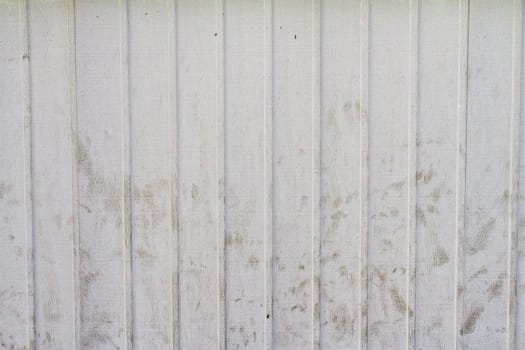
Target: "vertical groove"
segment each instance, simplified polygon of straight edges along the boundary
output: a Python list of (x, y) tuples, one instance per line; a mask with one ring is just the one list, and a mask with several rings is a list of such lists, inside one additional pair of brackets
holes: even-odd
[(122, 184), (122, 201), (121, 205), (122, 211), (123, 242), (122, 240), (123, 264), (123, 279), (124, 297), (125, 333), (126, 349), (133, 349), (133, 285), (132, 280), (133, 266), (132, 251), (133, 253), (131, 207), (132, 203), (131, 196), (131, 149), (130, 106), (129, 95), (130, 97), (129, 84), (129, 52), (128, 48), (129, 42), (129, 33), (128, 0), (119, 0), (120, 14), (120, 24), (119, 26), (120, 36), (121, 94), (121, 132)]
[(516, 255), (517, 249), (518, 215), (519, 175), (519, 155), (520, 139), (521, 89), (522, 37), (522, 28), (523, 4), (521, 0), (514, 0), (513, 7), (513, 33), (511, 103), (510, 123), (509, 178), (508, 215), (508, 234), (507, 299), (507, 349), (516, 349), (516, 297), (517, 259)]
[(417, 133), (418, 97), (418, 37), (419, 5), (418, 0), (411, 0), (409, 11), (409, 44), (408, 73), (409, 77), (408, 100), (408, 161), (407, 188), (408, 192), (407, 201), (407, 275), (406, 286), (407, 294), (406, 298), (407, 302), (405, 316), (406, 314), (407, 340), (407, 349), (415, 348), (415, 321), (416, 307), (415, 303), (416, 279), (416, 225), (417, 185), (416, 181), (417, 159)]
[(77, 153), (78, 145), (78, 123), (77, 102), (76, 79), (76, 32), (75, 27), (76, 23), (75, 12), (75, 0), (66, 0), (67, 33), (68, 35), (68, 56), (69, 64), (68, 71), (70, 110), (70, 155), (72, 184), (71, 208), (72, 212), (73, 246), (73, 267), (74, 293), (74, 318), (75, 320), (74, 333), (75, 348), (80, 348), (81, 344), (80, 292), (80, 277), (79, 234), (79, 190)]
[(458, 55), (457, 78), (457, 116), (456, 155), (456, 211), (455, 215), (456, 225), (455, 258), (454, 309), (455, 307), (454, 328), (454, 348), (462, 347), (458, 340), (461, 333), (459, 324), (463, 318), (463, 307), (465, 303), (461, 300), (464, 286), (464, 253), (463, 248), (465, 229), (466, 163), (467, 118), (468, 108), (468, 70), (469, 16), (469, 0), (460, 0), (458, 4)]
[(320, 309), (321, 305), (320, 282), (320, 248), (321, 244), (320, 227), (320, 218), (321, 212), (320, 203), (321, 181), (320, 173), (321, 135), (321, 116), (320, 112), (321, 94), (321, 56), (320, 52), (321, 46), (321, 27), (320, 0), (312, 0), (312, 85), (312, 114), (311, 118), (312, 138), (312, 196), (311, 200), (312, 208), (311, 216), (312, 233), (312, 249), (311, 254), (312, 274), (311, 278), (312, 310), (312, 349), (320, 349)]
[(33, 349), (36, 345), (36, 327), (35, 322), (36, 316), (36, 305), (34, 288), (36, 281), (34, 270), (34, 244), (35, 240), (34, 231), (33, 200), (32, 192), (33, 182), (32, 165), (31, 100), (31, 87), (29, 57), (29, 33), (28, 0), (19, 0), (18, 5), (20, 41), (21, 79), (23, 138), (24, 186), (24, 205), (25, 209), (24, 218), (25, 245), (26, 279), (26, 318), (27, 326), (26, 330), (27, 344), (27, 349)]
[(217, 267), (217, 339), (218, 349), (226, 349), (225, 327), (226, 329), (225, 290), (225, 221), (226, 217), (225, 204), (225, 115), (225, 106), (224, 101), (225, 97), (224, 40), (225, 42), (224, 19), (224, 0), (215, 0), (216, 20), (216, 96), (216, 160), (217, 182), (217, 230), (216, 234), (217, 254), (217, 259), (216, 263)]
[(264, 68), (264, 173), (264, 231), (265, 235), (264, 254), (264, 261), (265, 265), (264, 274), (264, 281), (265, 285), (264, 296), (265, 307), (264, 334), (264, 349), (272, 349), (272, 338), (273, 312), (272, 308), (273, 290), (272, 284), (273, 278), (273, 205), (273, 69), (272, 61), (273, 55), (273, 31), (272, 0), (264, 0), (264, 11), (263, 15), (264, 19), (264, 56), (263, 60)]
[(175, 208), (176, 212), (175, 216), (176, 228), (176, 241), (175, 254), (176, 252), (175, 264), (173, 273), (176, 275), (175, 280), (176, 304), (175, 327), (175, 331), (177, 338), (175, 342), (174, 340), (177, 349), (181, 349), (181, 316), (180, 307), (181, 303), (180, 298), (180, 275), (179, 270), (181, 265), (180, 260), (181, 253), (180, 250), (180, 219), (179, 215), (181, 206), (180, 203), (181, 198), (180, 193), (180, 153), (180, 125), (181, 125), (179, 117), (179, 81), (178, 58), (178, 18), (178, 0), (174, 0), (175, 19), (174, 28), (175, 32), (174, 39), (174, 57), (175, 61), (174, 68), (174, 100), (175, 106), (174, 110), (175, 116), (175, 156), (176, 158), (174, 163), (175, 171)]
[(179, 338), (179, 301), (178, 297), (179, 293), (178, 272), (179, 246), (178, 239), (179, 235), (178, 228), (178, 165), (178, 128), (179, 124), (177, 118), (177, 66), (176, 55), (177, 51), (176, 10), (176, 0), (167, 0), (167, 26), (168, 30), (167, 39), (168, 44), (167, 57), (168, 74), (167, 78), (168, 94), (168, 114), (169, 136), (169, 154), (168, 158), (170, 175), (169, 182), (169, 198), (170, 232), (169, 253), (170, 261), (169, 265), (170, 269), (170, 295), (171, 311), (170, 318), (172, 326), (171, 349), (180, 349)]
[(360, 304), (359, 321), (359, 349), (366, 349), (368, 346), (368, 240), (368, 176), (368, 88), (369, 60), (369, 11), (370, 9), (368, 0), (361, 0), (360, 7), (360, 59), (359, 90), (360, 138), (359, 142), (360, 146), (359, 193), (359, 206), (360, 210), (359, 221), (360, 242), (359, 259), (359, 271), (360, 275), (359, 282), (359, 300)]

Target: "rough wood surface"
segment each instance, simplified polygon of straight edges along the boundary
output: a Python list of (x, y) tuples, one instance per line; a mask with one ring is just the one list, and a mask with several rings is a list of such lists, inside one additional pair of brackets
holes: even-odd
[(492, 1), (344, 0), (75, 0), (0, 0), (0, 348), (15, 349), (344, 349), (525, 349), (525, 197), (523, 89), (523, 2), (519, 0)]

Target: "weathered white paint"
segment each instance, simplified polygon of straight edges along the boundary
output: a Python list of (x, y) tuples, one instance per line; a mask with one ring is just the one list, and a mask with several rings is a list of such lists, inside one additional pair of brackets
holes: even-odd
[(269, 348), (288, 349), (316, 348), (525, 349), (525, 240), (521, 232), (525, 225), (523, 116), (523, 2), (518, 0), (491, 1), (345, 0), (171, 0), (69, 1), (3, 0), (0, 9), (0, 348), (29, 349)]

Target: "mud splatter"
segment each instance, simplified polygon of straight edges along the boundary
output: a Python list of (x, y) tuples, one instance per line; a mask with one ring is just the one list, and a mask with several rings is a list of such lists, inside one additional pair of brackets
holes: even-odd
[(12, 185), (7, 184), (4, 182), (0, 182), (0, 201), (4, 199), (7, 194), (12, 191)]
[(475, 309), (470, 312), (468, 316), (465, 320), (461, 329), (460, 332), (461, 335), (471, 334), (474, 332), (476, 325), (477, 322), (484, 310), (484, 307), (476, 307)]
[(475, 239), (473, 243), (468, 245), (467, 252), (469, 255), (473, 255), (485, 249), (486, 249), (488, 241), (490, 234), (494, 228), (494, 223), (495, 225), (496, 218), (491, 218), (481, 226)]
[(499, 275), (497, 280), (492, 283), (491, 284), (487, 290), (488, 294), (488, 300), (491, 301), (491, 300), (500, 296), (502, 292), (505, 274), (504, 273)]
[(397, 311), (403, 314), (406, 312), (407, 306), (406, 302), (405, 301), (401, 296), (398, 291), (399, 290), (395, 287), (391, 287), (389, 290), (391, 299), (393, 303), (393, 305)]
[(432, 259), (434, 267), (435, 266), (441, 266), (449, 262), (449, 257), (447, 253), (443, 247), (441, 246), (435, 246), (433, 252)]
[(337, 306), (334, 310), (331, 310), (330, 315), (330, 320), (337, 333), (338, 338), (341, 338), (350, 333), (351, 334), (353, 330), (353, 326), (349, 311), (347, 305), (343, 304)]

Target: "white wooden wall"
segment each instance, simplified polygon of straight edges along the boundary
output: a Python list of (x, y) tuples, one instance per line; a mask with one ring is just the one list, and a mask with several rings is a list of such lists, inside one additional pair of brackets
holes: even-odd
[(525, 233), (525, 138), (525, 91), (523, 2), (519, 0), (85, 0), (0, 0), (0, 349), (271, 349), (525, 349)]

